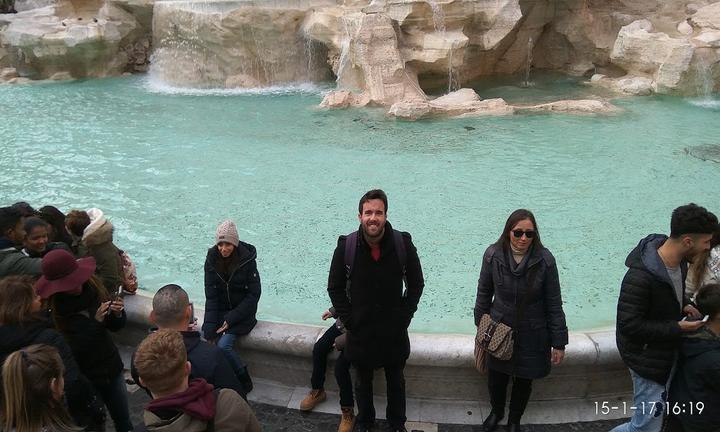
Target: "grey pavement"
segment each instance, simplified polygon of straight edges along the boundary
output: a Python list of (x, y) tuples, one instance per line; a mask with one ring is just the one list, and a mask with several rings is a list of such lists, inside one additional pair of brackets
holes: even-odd
[[(263, 428), (263, 432), (336, 432), (339, 421), (339, 415), (316, 412), (305, 413), (294, 409), (250, 401), (250, 404)], [(523, 432), (607, 432), (616, 425), (622, 423), (622, 420), (603, 420), (601, 421), (558, 424), (524, 425)], [(408, 432), (482, 432), (482, 426), (443, 424), (417, 423), (408, 423)], [(150, 399), (145, 392), (133, 385), (128, 387), (128, 394), (132, 419), (134, 424), (141, 422), (143, 409)], [(387, 429), (384, 421), (378, 421), (375, 430), (379, 432)], [(504, 432), (504, 427), (499, 427), (498, 432)], [(111, 422), (106, 430), (112, 430)]]

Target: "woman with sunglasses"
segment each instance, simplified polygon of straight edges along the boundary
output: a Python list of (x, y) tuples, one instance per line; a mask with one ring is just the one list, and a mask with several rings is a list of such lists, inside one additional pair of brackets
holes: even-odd
[(500, 238), (487, 249), (483, 257), (474, 312), (475, 324), (478, 325), (483, 314), (489, 314), (494, 321), (504, 323), (513, 329), (514, 345), (512, 359), (500, 360), (491, 356), (487, 356), (488, 386), (492, 410), (483, 423), (484, 431), (494, 431), (505, 416), (505, 406), (508, 384), (512, 377), (512, 387), (508, 417), (508, 432), (520, 431), (520, 421), (530, 398), (533, 380), (547, 376), (552, 364), (556, 365), (563, 361), (565, 347), (568, 342), (568, 333), (562, 303), (557, 267), (553, 255), (542, 245), (534, 215), (527, 209), (514, 210), (507, 220)]

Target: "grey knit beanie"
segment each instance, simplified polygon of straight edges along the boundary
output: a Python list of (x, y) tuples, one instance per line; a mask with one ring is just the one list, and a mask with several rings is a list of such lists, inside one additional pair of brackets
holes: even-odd
[(216, 234), (216, 244), (223, 242), (229, 243), (237, 247), (239, 243), (239, 237), (237, 229), (235, 223), (231, 220), (226, 220), (217, 227)]

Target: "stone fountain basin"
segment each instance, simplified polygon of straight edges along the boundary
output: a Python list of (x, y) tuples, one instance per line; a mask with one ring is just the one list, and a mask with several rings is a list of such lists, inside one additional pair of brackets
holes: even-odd
[[(616, 350), (614, 329), (599, 329), (594, 331), (571, 332), (563, 365), (554, 368), (550, 376), (534, 382), (532, 399), (523, 421), (530, 423), (555, 423), (603, 420), (629, 415), (618, 409), (604, 416), (595, 409), (604, 402), (622, 406), (622, 402), (631, 400), (632, 386), (628, 371)], [(473, 365), (474, 336), (457, 334), (434, 334), (410, 333), (412, 351), (405, 370), (409, 421), (479, 424), (489, 411), (489, 401), (485, 378), (475, 371)], [(297, 409), (300, 401), (308, 389), (312, 366), (312, 346), (326, 328), (308, 325), (260, 321), (250, 334), (240, 338), (237, 349), (246, 363), (256, 384), (255, 389), (250, 395), (251, 400)], [(128, 316), (128, 328), (117, 336), (118, 343), (135, 347), (146, 334), (150, 324), (148, 318), (152, 307), (150, 293), (140, 293), (124, 300)], [(332, 402), (321, 405), (317, 410), (329, 412), (340, 412), (332, 392), (337, 389), (331, 371), (325, 381)], [(377, 414), (383, 413), (385, 387), (381, 373), (376, 373), (375, 393)], [(205, 310), (196, 306), (195, 313), (201, 325)]]

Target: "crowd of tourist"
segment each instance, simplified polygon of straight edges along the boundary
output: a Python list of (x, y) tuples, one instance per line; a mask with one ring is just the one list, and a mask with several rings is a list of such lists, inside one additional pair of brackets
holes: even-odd
[[(248, 368), (235, 348), (237, 338), (253, 331), (261, 288), (255, 246), (240, 240), (236, 225), (229, 219), (217, 226), (214, 245), (207, 252), (205, 263), (205, 313), (200, 332), (187, 291), (175, 284), (165, 285), (154, 294), (149, 320), (155, 325), (133, 354), (131, 364), (124, 366), (110, 332), (122, 331), (127, 321), (123, 295), (135, 292), (127, 277), (126, 255), (113, 242), (113, 223), (98, 209), (72, 210), (66, 215), (51, 205), (37, 210), (22, 202), (0, 209), (0, 360), (2, 367), (0, 429), (18, 432), (104, 430), (108, 413), (117, 431), (261, 431), (261, 426), (246, 400), (253, 386)], [(617, 307), (617, 347), (631, 374), (634, 392), (633, 406), (638, 407), (629, 422), (616, 427), (612, 432), (643, 431), (717, 432), (720, 428), (720, 263), (720, 230), (716, 216), (704, 208), (690, 203), (672, 211), (669, 235), (650, 234), (628, 255)], [(332, 305), (321, 317), (335, 319), (314, 345), (311, 390), (300, 404), (301, 411), (311, 411), (326, 398), (324, 386), (329, 353), (337, 350), (334, 373), (340, 392), (340, 432), (374, 430), (376, 414), (373, 399), (373, 375), (383, 368), (387, 390), (386, 421), (393, 432), (406, 432), (406, 398), (404, 368), (411, 351), (408, 329), (425, 287), (422, 266), (410, 234), (395, 229), (387, 220), (388, 202), (385, 192), (375, 189), (364, 194), (358, 205), (359, 230), (339, 237), (330, 265), (327, 292)], [(518, 432), (531, 395), (533, 382), (549, 375), (553, 366), (562, 363), (569, 340), (555, 256), (542, 244), (534, 213), (520, 208), (510, 214), (497, 241), (489, 246), (482, 257), (474, 313), (476, 327), (475, 367), (486, 375), (491, 411), (481, 426), (488, 432), (496, 430), (507, 414), (508, 432)], [(151, 396), (138, 425), (132, 425), (123, 370), (130, 368), (132, 380)]]

